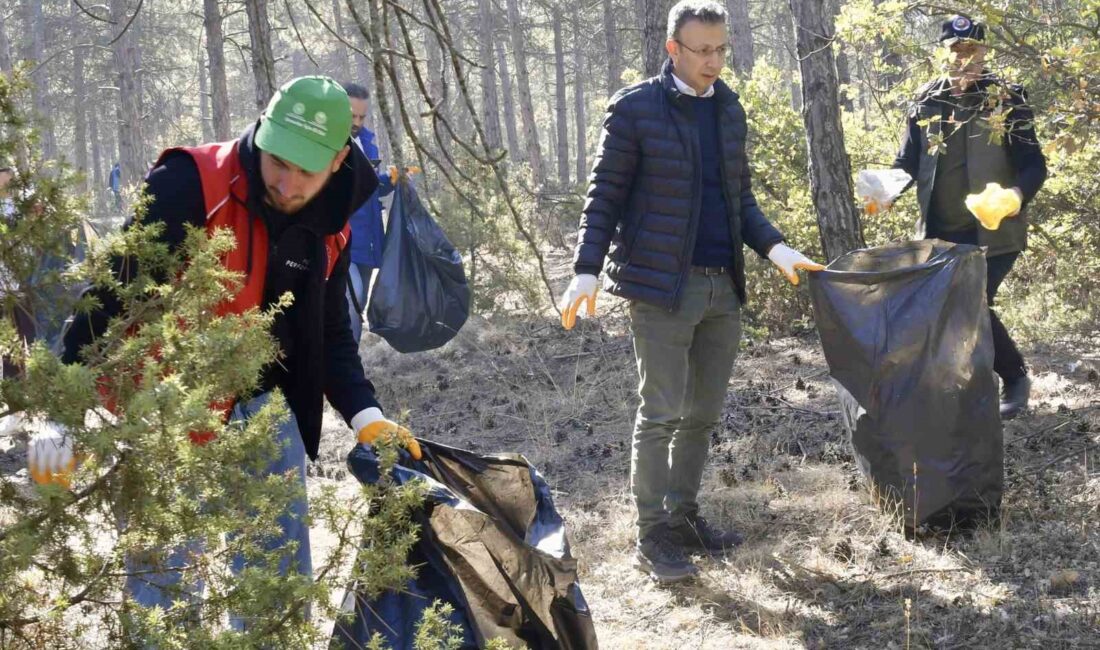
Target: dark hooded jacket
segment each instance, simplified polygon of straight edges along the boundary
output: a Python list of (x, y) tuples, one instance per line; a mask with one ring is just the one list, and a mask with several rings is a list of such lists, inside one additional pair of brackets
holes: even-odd
[[(294, 215), (283, 214), (263, 203), (264, 187), (254, 135), (258, 124), (251, 125), (240, 138), (237, 151), (247, 176), (248, 194), (245, 205), (254, 219), (262, 220), (270, 237), (263, 307), (268, 307), (287, 291), (294, 295), (293, 305), (275, 318), (272, 330), (283, 354), (281, 361), (265, 369), (259, 390), (281, 389), (298, 423), (307, 452), (315, 459), (319, 444), (324, 396), (347, 421), (364, 408), (378, 407), (373, 385), (366, 379), (350, 327), (346, 291), (350, 246), (346, 246), (327, 281), (324, 238), (343, 230), (351, 212), (376, 190), (376, 177), (357, 168), (369, 163), (354, 145), (340, 170), (334, 175), (321, 193)], [(204, 229), (206, 213), (199, 172), (189, 153), (179, 151), (167, 153), (144, 181), (151, 200), (142, 223), (164, 223), (162, 239), (173, 251), (183, 244), (187, 224)], [(63, 362), (76, 363), (81, 349), (104, 331), (109, 320), (121, 312), (121, 304), (114, 295), (92, 288), (102, 307), (86, 314), (77, 314), (64, 339)], [(125, 282), (124, 268), (133, 268), (120, 262), (117, 270)], [(248, 242), (238, 242), (238, 246), (253, 246), (251, 235)]]

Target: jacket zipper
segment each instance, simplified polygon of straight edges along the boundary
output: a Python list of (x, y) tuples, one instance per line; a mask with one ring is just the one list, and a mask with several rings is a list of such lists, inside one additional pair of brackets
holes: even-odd
[[(692, 125), (688, 127), (691, 132), (690, 144), (692, 149), (691, 154), (693, 158), (693, 190), (692, 211), (689, 217), (689, 229), (682, 255), (681, 271), (676, 286), (672, 304), (668, 310), (671, 314), (677, 310), (681, 301), (683, 285), (687, 276), (690, 272), (691, 260), (691, 255), (697, 236), (699, 216), (701, 204), (701, 159), (698, 129), (696, 125)], [(693, 109), (691, 117), (695, 118)], [(675, 115), (673, 115), (674, 124), (675, 126)]]

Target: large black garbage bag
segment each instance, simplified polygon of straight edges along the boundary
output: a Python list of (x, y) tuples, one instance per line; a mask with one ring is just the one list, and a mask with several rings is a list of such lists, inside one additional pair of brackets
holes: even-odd
[[(351, 616), (336, 623), (331, 648), (363, 648), (376, 632), (392, 650), (411, 650), (415, 630), (424, 610), (436, 600), (453, 605), (452, 621), (464, 630), (463, 648), (482, 648), (489, 639), (500, 638), (517, 648), (585, 650), (598, 648), (593, 622), (578, 581), (576, 560), (571, 555), (563, 521), (555, 509), (547, 483), (522, 456), (512, 454), (484, 456), (421, 440), (423, 459), (415, 462), (405, 454), (392, 473), (397, 484), (421, 480), (428, 486), (427, 504), (418, 515), (421, 535), (406, 561), (419, 569), (416, 577), (399, 592), (388, 592), (370, 601), (352, 585), (345, 597), (344, 610)], [(361, 482), (372, 483), (379, 479), (379, 462), (372, 448), (358, 444), (348, 456), (348, 466)]]
[(811, 274), (810, 288), (817, 326), (857, 462), (885, 506), (903, 504), (906, 527), (972, 525), (996, 515), (1003, 491), (1003, 439), (993, 367), (994, 356), (989, 315), (985, 294), (986, 264), (981, 248), (926, 240), (855, 251), (835, 260), (824, 272)]
[(425, 208), (408, 179), (402, 178), (398, 181), (390, 211), (381, 266), (370, 295), (367, 316), (370, 331), (380, 335), (395, 349), (403, 353), (429, 350), (442, 346), (453, 338), (465, 322), (469, 314), (470, 290), (465, 276), (461, 257)]

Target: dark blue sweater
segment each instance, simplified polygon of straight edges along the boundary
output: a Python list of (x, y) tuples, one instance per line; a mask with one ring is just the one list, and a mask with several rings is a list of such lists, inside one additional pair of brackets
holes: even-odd
[(698, 230), (691, 264), (698, 266), (731, 266), (733, 261), (733, 245), (726, 202), (722, 186), (718, 130), (717, 126), (716, 103), (713, 97), (706, 98), (688, 97), (695, 114), (698, 127), (701, 158), (702, 192)]

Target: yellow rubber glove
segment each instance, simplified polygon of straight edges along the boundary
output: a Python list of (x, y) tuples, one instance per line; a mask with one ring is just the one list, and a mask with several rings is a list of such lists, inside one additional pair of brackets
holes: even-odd
[(575, 326), (576, 318), (582, 303), (586, 305), (586, 315), (593, 318), (596, 314), (596, 295), (598, 288), (598, 280), (595, 275), (587, 274), (578, 274), (573, 279), (559, 301), (559, 308), (561, 312), (561, 322), (564, 329), (569, 330)]
[(799, 252), (781, 243), (774, 246), (768, 253), (768, 257), (784, 274), (793, 285), (799, 285), (798, 270), (817, 271), (824, 270), (825, 266), (809, 259)]
[[(398, 176), (398, 171), (396, 166), (389, 166), (389, 172), (391, 183), (392, 184), (396, 183)], [(418, 166), (410, 166), (406, 168), (406, 174), (411, 175), (421, 173), (422, 169)]]
[[(414, 460), (422, 459), (422, 451), (417, 441), (408, 429), (394, 422), (383, 417), (380, 410), (376, 408), (365, 409), (361, 419), (359, 415), (352, 419), (354, 424), (359, 425), (357, 431), (358, 443), (374, 445), (379, 439), (394, 440), (408, 451)], [(356, 420), (365, 421), (365, 424), (361, 424)]]
[(989, 183), (981, 193), (968, 195), (965, 200), (966, 207), (976, 217), (983, 227), (989, 230), (997, 230), (1004, 218), (1013, 217), (1020, 212), (1022, 205), (1022, 192), (1017, 188), (1003, 188), (997, 183)]
[(32, 435), (28, 447), (28, 469), (33, 480), (39, 485), (56, 484), (66, 489), (70, 488), (72, 475), (76, 468), (76, 458), (72, 452), (71, 438), (63, 426), (50, 422), (45, 422), (37, 426), (37, 432)]

